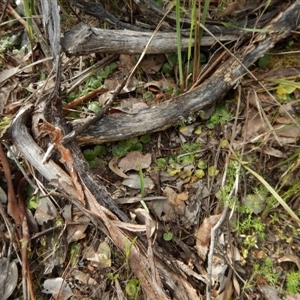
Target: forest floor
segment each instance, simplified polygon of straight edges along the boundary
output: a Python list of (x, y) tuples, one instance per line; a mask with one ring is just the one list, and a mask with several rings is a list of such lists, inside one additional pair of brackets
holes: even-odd
[[(126, 232), (141, 231), (148, 242), (147, 258), (151, 257), (150, 248), (166, 254), (167, 259), (185, 267), (179, 271), (199, 299), (300, 299), (300, 197), (299, 147), (300, 129), (300, 86), (299, 82), (300, 60), (300, 40), (298, 31), (293, 31), (248, 68), (249, 72), (238, 78), (224, 96), (198, 111), (181, 115), (171, 124), (165, 124), (161, 132), (155, 127), (142, 135), (133, 136), (134, 131), (120, 135), (120, 128), (110, 127), (113, 134), (95, 136), (96, 125), (79, 134), (77, 142), (91, 170), (106, 188), (110, 196), (135, 227), (124, 226)], [(127, 240), (122, 252), (105, 226), (100, 227), (64, 194), (43, 179), (38, 170), (12, 147), (10, 132), (12, 121), (22, 106), (33, 103), (37, 112), (39, 100), (55, 87), (57, 78), (49, 53), (51, 37), (43, 37), (49, 52), (45, 53), (34, 25), (32, 45), (26, 27), (28, 22), (18, 22), (18, 14), (24, 16), (20, 8), (11, 3), (1, 18), (0, 65), (1, 151), (0, 243), (1, 247), (0, 264), (4, 275), (0, 274), (0, 299), (7, 299), (67, 299), (147, 299), (145, 287), (131, 266), (131, 251), (137, 242), (135, 238)], [(129, 73), (137, 66), (128, 83), (108, 110), (104, 122), (124, 117), (133, 120), (143, 111), (157, 107), (197, 88), (230, 58), (227, 51), (234, 53), (247, 42), (243, 35), (242, 42), (228, 40), (223, 58), (218, 45), (198, 46), (199, 55), (182, 50), (181, 64), (177, 52), (146, 54), (138, 64), (139, 54), (117, 53), (90, 52), (83, 55), (61, 54), (60, 102), (65, 119), (76, 128), (100, 112)], [(257, 10), (239, 2), (239, 6), (221, 0), (211, 2), (208, 8), (208, 20), (222, 25), (231, 21), (232, 28), (247, 17), (259, 20), (271, 14), (281, 6), (283, 11), (289, 6), (288, 1), (259, 2)], [(81, 21), (92, 27), (112, 29), (115, 25), (90, 15), (62, 0), (60, 6), (61, 36)], [(139, 7), (131, 1), (123, 0), (121, 6), (115, 3), (105, 4), (105, 10), (127, 25), (139, 19)], [(42, 136), (34, 135), (35, 128), (43, 125), (31, 121), (26, 124), (35, 141), (41, 145)], [(183, 299), (179, 291), (168, 289), (163, 281), (166, 298)], [(33, 20), (40, 26), (39, 33), (44, 33), (37, 1)], [(247, 44), (260, 30), (252, 27), (248, 29)], [(55, 153), (51, 157), (61, 168), (65, 161)], [(181, 10), (183, 17), (191, 15), (191, 6)], [(12, 193), (16, 197), (18, 205), (12, 208)], [(164, 10), (171, 9), (169, 1), (164, 1)], [(23, 215), (20, 208), (22, 200), (26, 206)], [(165, 117), (168, 121), (168, 109), (175, 109), (166, 106)], [(11, 187), (7, 175), (8, 169), (11, 173)], [(1, 15), (5, 5), (0, 3)], [(25, 236), (29, 242), (22, 246)], [(156, 124), (156, 118), (147, 122)], [(183, 66), (183, 83), (180, 73)], [(45, 152), (49, 144), (43, 144)]]

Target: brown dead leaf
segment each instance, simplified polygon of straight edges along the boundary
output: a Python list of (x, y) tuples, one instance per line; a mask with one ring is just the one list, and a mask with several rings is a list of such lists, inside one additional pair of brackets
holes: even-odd
[(211, 229), (216, 225), (219, 220), (221, 216), (221, 214), (217, 214), (219, 215), (213, 215), (207, 218), (205, 218), (203, 222), (199, 228), (195, 233), (194, 235), (196, 238), (196, 243), (195, 247), (198, 253), (199, 257), (205, 260), (207, 253), (211, 235)]
[[(124, 180), (123, 180), (122, 184), (133, 189), (137, 189), (140, 190), (141, 188), (141, 183), (140, 176), (137, 174), (131, 174)], [(144, 177), (144, 185), (145, 189), (147, 189), (151, 190), (154, 188), (154, 184), (151, 178), (147, 177)]]
[(74, 242), (84, 238), (86, 236), (85, 232), (89, 224), (90, 218), (84, 215), (82, 215), (73, 220), (77, 223), (79, 224), (75, 225), (69, 225), (67, 228), (67, 234), (68, 232), (67, 239), (68, 243)]
[(289, 124), (291, 125), (274, 125), (274, 130), (276, 130), (276, 134), (280, 137), (295, 138), (299, 138), (300, 136), (300, 128), (294, 124)]
[(286, 154), (279, 150), (271, 147), (265, 147), (267, 148), (263, 148), (262, 151), (263, 153), (268, 155), (271, 156), (281, 158), (286, 157)]
[(128, 153), (127, 154), (127, 155), (121, 159), (118, 165), (119, 168), (124, 170), (124, 172), (126, 172), (130, 170), (134, 170), (138, 171), (140, 169), (138, 168), (144, 169), (148, 168), (151, 164), (151, 155), (152, 154), (148, 153), (144, 155), (141, 152), (137, 151), (132, 151)]
[(163, 54), (159, 55), (155, 54), (156, 55), (149, 55), (145, 58), (143, 60), (140, 65), (140, 66), (144, 72), (150, 74), (154, 74), (158, 72), (161, 68), (166, 59), (165, 55)]
[(167, 198), (168, 203), (169, 203), (176, 206), (182, 205), (183, 201), (185, 201), (189, 198), (188, 197), (187, 193), (183, 192), (179, 194), (176, 193), (172, 188), (168, 187), (166, 187), (163, 191), (164, 196)]
[(257, 115), (250, 119), (249, 120), (243, 127), (242, 132), (242, 136), (247, 140), (257, 137), (258, 135), (267, 131), (268, 130), (268, 126), (266, 122), (263, 120), (262, 119), (258, 113), (257, 114)]
[(114, 173), (123, 178), (129, 178), (122, 170), (117, 167), (118, 159), (118, 157), (114, 157), (110, 160), (109, 165), (109, 167)]
[(285, 255), (279, 259), (278, 260), (279, 263), (286, 262), (294, 262), (297, 266), (298, 269), (300, 269), (300, 261), (299, 257), (293, 254), (287, 254)]

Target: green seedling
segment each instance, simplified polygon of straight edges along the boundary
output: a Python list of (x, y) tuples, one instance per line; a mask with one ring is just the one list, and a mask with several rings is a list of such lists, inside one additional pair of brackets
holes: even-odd
[(99, 157), (104, 156), (102, 155), (106, 154), (106, 150), (105, 146), (101, 145), (97, 145), (93, 148), (95, 149), (85, 149), (83, 152), (83, 154), (88, 163), (91, 168), (96, 168), (99, 166), (100, 162), (100, 161)]
[(201, 159), (200, 161), (199, 159), (197, 166), (198, 168), (204, 170), (208, 168), (206, 167), (208, 167), (206, 162), (205, 161)]
[(117, 157), (122, 157), (126, 155), (127, 151), (125, 148), (120, 145), (116, 145), (112, 147), (112, 154)]
[(182, 155), (179, 155), (176, 160), (177, 160), (177, 162), (183, 166), (193, 164), (195, 159), (194, 155), (192, 154), (186, 154)]
[(107, 151), (105, 146), (103, 145), (97, 145), (94, 147), (94, 151), (97, 157), (101, 157), (105, 155)]
[(163, 238), (165, 241), (171, 241), (173, 238), (174, 234), (173, 233), (169, 231), (169, 232), (164, 233)]
[(107, 273), (107, 275), (106, 275), (109, 280), (113, 281), (119, 278), (119, 274), (117, 273), (115, 274), (111, 273)]
[(208, 175), (211, 177), (213, 177), (218, 175), (220, 171), (219, 170), (214, 167), (216, 166), (210, 166), (208, 169)]
[(272, 261), (269, 257), (265, 257), (259, 264), (257, 263), (254, 264), (254, 272), (256, 276), (259, 276), (265, 279), (269, 284), (269, 285), (273, 286), (277, 283), (279, 278), (279, 274), (275, 272), (274, 271), (274, 266)]
[(99, 103), (94, 101), (92, 103), (91, 101), (88, 105), (88, 110), (94, 112), (95, 114), (99, 112), (101, 109), (101, 107)]
[(157, 158), (156, 160), (156, 164), (159, 169), (160, 167), (160, 169), (165, 167), (167, 163), (167, 162), (166, 158)]
[(153, 102), (155, 99), (155, 94), (150, 91), (147, 91), (143, 93), (143, 99), (147, 102)]
[(0, 40), (0, 54), (2, 54), (9, 50), (11, 50), (16, 46), (20, 46), (21, 42), (21, 39), (16, 35), (11, 35), (13, 36), (8, 36)]
[(148, 143), (149, 141), (150, 143), (150, 136), (151, 135), (148, 134), (144, 135), (140, 137), (140, 141), (144, 144)]
[(205, 177), (205, 173), (204, 170), (200, 169), (196, 169), (194, 173), (194, 175), (199, 179), (203, 179), (201, 178)]
[(257, 63), (257, 65), (260, 66), (258, 67), (262, 69), (266, 68), (270, 61), (270, 55), (268, 54), (263, 55), (260, 59), (259, 57), (259, 59)]
[(137, 239), (137, 237), (134, 237), (130, 242), (130, 240), (126, 238), (125, 243), (125, 256), (127, 268), (127, 270), (131, 269), (129, 267), (129, 261), (131, 250), (131, 249), (135, 243)]
[(70, 249), (70, 266), (73, 267), (77, 264), (78, 260), (78, 256), (80, 252), (81, 248), (80, 243), (75, 242), (71, 244)]
[(128, 139), (130, 140), (123, 140), (118, 143), (118, 144), (122, 147), (127, 151), (129, 151), (134, 143), (133, 144), (132, 140)]
[(33, 49), (34, 39), (33, 24), (32, 20), (32, 16), (34, 12), (34, 0), (25, 0), (23, 1), (24, 9), (24, 13), (27, 20), (27, 27), (28, 35), (30, 43), (31, 49)]
[(8, 115), (6, 116), (5, 116), (1, 119), (0, 124), (0, 136), (1, 138), (10, 126), (11, 121), (12, 117), (13, 116)]
[(132, 278), (134, 279), (130, 279), (126, 284), (125, 289), (127, 295), (131, 298), (137, 299), (138, 296), (141, 289), (141, 286), (138, 279)]
[(28, 185), (26, 188), (26, 193), (28, 197), (26, 201), (26, 207), (29, 209), (36, 209), (38, 207), (39, 203), (39, 196), (37, 193), (35, 196), (34, 192), (34, 188), (32, 186)]
[(143, 149), (143, 145), (140, 143), (135, 143), (137, 144), (133, 144), (130, 149), (130, 151), (140, 151), (140, 153)]
[(95, 159), (96, 159), (97, 155), (95, 151), (91, 149), (85, 149), (83, 152), (83, 154), (85, 158), (87, 161), (91, 161)]
[(287, 294), (295, 294), (300, 293), (300, 272), (299, 270), (297, 271), (290, 271), (287, 273), (286, 280), (286, 290)]
[(233, 119), (233, 115), (229, 113), (228, 109), (222, 104), (217, 105), (217, 106), (215, 111), (208, 121), (207, 120), (206, 125), (209, 129), (213, 129), (216, 125), (222, 125), (229, 121)]
[(173, 69), (170, 64), (169, 62), (165, 62), (162, 67), (161, 71), (162, 73), (171, 75), (173, 71)]

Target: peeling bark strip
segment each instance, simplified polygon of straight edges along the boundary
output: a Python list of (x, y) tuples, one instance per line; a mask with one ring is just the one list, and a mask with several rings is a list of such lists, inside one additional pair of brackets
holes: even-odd
[[(69, 55), (73, 55), (77, 56), (95, 52), (98, 53), (114, 53), (137, 54), (142, 53), (152, 35), (152, 32), (140, 32), (128, 30), (109, 30), (91, 27), (84, 23), (80, 23), (69, 31), (65, 33), (61, 41), (62, 49)], [(156, 33), (147, 50), (147, 54), (156, 54), (177, 52), (177, 40), (175, 32), (159, 32)], [(228, 34), (226, 35), (218, 35), (219, 40), (223, 42), (228, 41), (236, 41), (242, 34)], [(215, 39), (205, 35), (201, 40), (201, 46), (211, 46), (216, 43)], [(182, 36), (181, 45), (183, 51), (187, 50), (190, 42), (189, 38), (183, 37)], [(194, 42), (192, 39), (192, 45)]]
[[(247, 67), (251, 66), (254, 63), (278, 42), (290, 35), (291, 31), (299, 29), (300, 23), (300, 0), (298, 0), (275, 18), (275, 19), (266, 26), (262, 32), (256, 35), (247, 49), (243, 48), (234, 55), (239, 58), (240, 62), (232, 57), (219, 68), (214, 74), (198, 87), (191, 91), (152, 107), (142, 111), (135, 115), (131, 115), (118, 113), (105, 116), (76, 139), (82, 145), (89, 144), (97, 144), (124, 139), (166, 129), (170, 127), (177, 121), (180, 116), (185, 116), (193, 112), (197, 112), (214, 103), (223, 97), (246, 72), (240, 61)], [(72, 123), (75, 127), (82, 122), (82, 120)]]

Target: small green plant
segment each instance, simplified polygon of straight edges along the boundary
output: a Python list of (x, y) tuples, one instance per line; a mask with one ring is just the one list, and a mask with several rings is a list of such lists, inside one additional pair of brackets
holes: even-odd
[(21, 42), (21, 40), (18, 36), (14, 35), (10, 36), (8, 36), (0, 40), (0, 54), (2, 54), (8, 50), (14, 50), (12, 49), (16, 46), (19, 46)]
[(265, 257), (260, 263), (255, 263), (253, 267), (255, 275), (263, 278), (267, 281), (269, 285), (273, 286), (277, 283), (279, 278), (279, 274), (275, 272), (274, 271), (274, 266), (272, 261), (269, 257)]
[(75, 242), (71, 244), (70, 249), (70, 265), (71, 267), (75, 266), (78, 261), (78, 256), (80, 252), (81, 248), (80, 243)]
[(260, 68), (262, 69), (266, 68), (270, 61), (270, 54), (266, 54), (264, 55), (260, 58), (259, 59), (257, 63)]
[(216, 109), (212, 116), (211, 116), (209, 120), (207, 120), (206, 125), (209, 129), (213, 129), (216, 125), (220, 125), (224, 124), (229, 121), (233, 119), (233, 115), (230, 113), (229, 112), (225, 105), (222, 104), (218, 104), (220, 105), (217, 105)]
[(169, 232), (164, 233), (163, 238), (165, 241), (171, 241), (173, 237), (173, 233), (169, 231)]
[[(79, 87), (79, 91), (77, 92), (72, 91), (67, 95), (66, 100), (68, 103), (71, 102), (76, 99), (87, 94), (92, 91), (100, 87), (108, 76), (113, 73), (113, 72), (117, 67), (117, 63), (113, 62), (97, 72), (95, 73), (97, 74), (91, 74), (91, 76), (86, 80), (84, 84)], [(94, 111), (93, 109), (90, 110)]]
[(91, 168), (96, 168), (99, 166), (100, 162), (100, 157), (101, 157), (106, 154), (106, 147), (103, 145), (97, 145), (92, 149), (85, 149), (83, 152), (83, 154), (85, 158), (89, 164)]
[(141, 289), (141, 286), (138, 279), (134, 278), (131, 278), (126, 284), (125, 289), (126, 293), (129, 297), (134, 299), (138, 299), (138, 296)]
[(125, 241), (125, 256), (127, 268), (128, 271), (130, 269), (129, 264), (129, 260), (132, 246), (134, 245), (137, 239), (137, 237), (134, 237), (131, 241), (127, 239)]
[(39, 194), (34, 194), (34, 188), (32, 186), (28, 185), (26, 188), (26, 193), (28, 197), (26, 201), (26, 207), (29, 209), (36, 209), (38, 207), (39, 203)]
[(300, 272), (299, 269), (296, 273), (296, 271), (291, 271), (287, 273), (286, 280), (286, 290), (287, 294), (293, 294), (300, 293)]

